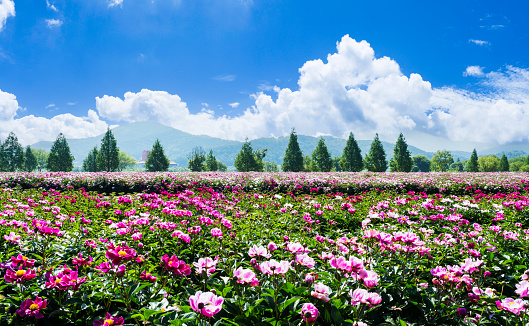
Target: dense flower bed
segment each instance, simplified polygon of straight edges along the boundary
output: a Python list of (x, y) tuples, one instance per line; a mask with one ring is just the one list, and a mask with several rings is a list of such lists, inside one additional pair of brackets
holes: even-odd
[[(11, 174), (2, 176), (3, 187), (0, 191), (0, 324), (77, 325), (402, 325), (454, 325), (458, 324), (499, 325), (526, 325), (529, 290), (529, 198), (524, 194), (525, 174), (369, 174), (305, 174), (229, 174), (86, 174)], [(166, 184), (155, 192), (99, 193), (81, 187), (121, 185), (154, 189), (156, 182)], [(376, 184), (352, 195), (337, 191), (352, 184), (365, 184), (369, 180)], [(411, 183), (429, 186), (423, 192), (406, 189)], [(315, 188), (319, 184), (320, 190), (296, 191), (296, 185)], [(457, 195), (447, 189), (464, 189)], [(18, 179), (25, 189), (15, 187)]]

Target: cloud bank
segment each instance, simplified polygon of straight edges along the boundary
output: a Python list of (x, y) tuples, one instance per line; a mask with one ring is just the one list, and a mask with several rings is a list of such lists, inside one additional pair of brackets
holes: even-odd
[(10, 0), (4, 0), (0, 2), (0, 32), (4, 28), (7, 18), (16, 16), (15, 15), (15, 6), (14, 1)]
[(213, 110), (205, 109), (197, 113), (192, 113), (186, 103), (176, 94), (145, 89), (137, 93), (127, 92), (122, 98), (106, 95), (96, 98), (96, 111), (89, 110), (87, 117), (75, 117), (71, 115), (61, 115), (48, 119), (31, 116), (15, 119), (18, 108), (14, 94), (0, 93), (0, 114), (9, 117), (9, 125), (16, 126), (17, 136), (31, 129), (34, 135), (24, 135), (28, 141), (55, 138), (59, 131), (68, 137), (77, 138), (100, 134), (106, 129), (107, 123), (102, 120), (124, 123), (147, 121), (158, 122), (186, 132), (236, 140), (288, 135), (293, 126), (299, 134), (312, 135), (326, 134), (344, 138), (352, 131), (358, 139), (371, 139), (376, 131), (381, 134), (394, 134), (399, 132), (420, 131), (454, 140), (486, 142), (500, 144), (516, 141), (529, 141), (526, 127), (529, 123), (529, 70), (510, 66), (501, 71), (484, 72), (484, 68), (470, 65), (462, 74), (479, 78), (476, 92), (450, 87), (434, 88), (418, 74), (404, 75), (396, 61), (386, 57), (376, 57), (373, 48), (365, 41), (357, 41), (346, 35), (337, 44), (336, 52), (328, 55), (325, 61), (319, 59), (306, 62), (299, 70), (298, 86), (296, 90), (274, 86), (270, 91), (276, 94), (261, 92), (252, 95), (254, 104), (236, 116), (218, 115)]

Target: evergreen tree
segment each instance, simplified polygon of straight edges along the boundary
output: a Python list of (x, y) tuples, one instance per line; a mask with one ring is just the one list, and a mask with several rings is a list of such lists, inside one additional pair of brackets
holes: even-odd
[(478, 158), (476, 149), (474, 149), (471, 155), (470, 159), (467, 164), (467, 172), (477, 172), (479, 171), (478, 162)]
[(30, 146), (27, 146), (26, 149), (24, 156), (24, 170), (30, 172), (35, 171), (33, 170), (37, 169), (38, 164), (37, 159), (34, 154), (33, 151)]
[(323, 138), (320, 138), (316, 147), (312, 153), (313, 171), (322, 172), (327, 172), (331, 171), (333, 164), (330, 154)]
[(149, 153), (146, 160), (145, 165), (146, 171), (151, 172), (163, 171), (167, 171), (170, 165), (170, 161), (165, 154), (163, 148), (158, 139), (157, 139), (154, 144), (152, 149)]
[(431, 167), (432, 171), (442, 172), (446, 172), (454, 161), (452, 156), (450, 152), (445, 150), (438, 150), (434, 155), (431, 161)]
[(99, 154), (97, 147), (94, 147), (88, 154), (88, 155), (83, 162), (83, 166), (82, 167), (84, 171), (89, 172), (95, 172), (99, 171), (97, 162), (98, 152)]
[(118, 170), (119, 164), (119, 149), (117, 146), (117, 142), (110, 128), (108, 128), (101, 142), (101, 146), (97, 158), (98, 169), (101, 171), (113, 172)]
[(206, 166), (204, 163), (206, 162), (206, 157), (204, 149), (201, 147), (197, 147), (192, 150), (192, 151), (188, 157), (188, 163), (187, 165), (190, 170), (194, 172), (200, 172), (205, 170)]
[(342, 171), (359, 172), (364, 168), (363, 159), (362, 161), (361, 151), (356, 140), (355, 139), (352, 132), (351, 132), (348, 139), (339, 163)]
[(216, 171), (218, 170), (218, 166), (216, 158), (213, 154), (213, 153), (212, 149), (211, 149), (206, 159), (206, 170), (209, 171)]
[(500, 160), (499, 169), (499, 171), (506, 172), (508, 172), (510, 167), (509, 166), (509, 162), (505, 154), (503, 154)]
[(7, 138), (4, 143), (0, 147), (0, 170), (9, 172), (13, 172), (19, 170), (23, 170), (24, 166), (24, 152), (23, 147), (19, 144), (18, 139), (14, 133), (10, 132)]
[(297, 136), (294, 129), (291, 130), (289, 142), (287, 147), (281, 168), (284, 173), (289, 171), (296, 172), (303, 171), (303, 155), (298, 143)]
[(390, 172), (410, 172), (412, 168), (413, 164), (411, 157), (410, 151), (408, 150), (408, 146), (406, 142), (402, 133), (400, 133), (394, 148), (394, 153), (392, 158), (390, 161)]
[(222, 162), (218, 160), (217, 161), (218, 171), (222, 172), (226, 172), (227, 170), (227, 165)]
[(257, 171), (263, 171), (264, 167), (263, 159), (266, 155), (267, 149), (253, 151), (251, 144), (247, 139), (242, 146), (241, 151), (237, 155), (234, 164), (235, 168), (240, 172)]
[(387, 166), (386, 155), (384, 150), (382, 144), (379, 139), (378, 133), (377, 133), (371, 145), (369, 153), (366, 156), (364, 160), (364, 165), (368, 171), (379, 172), (384, 172), (387, 170)]
[(65, 137), (61, 132), (55, 141), (52, 146), (50, 152), (48, 156), (47, 164), (47, 168), (49, 171), (56, 172), (61, 171), (68, 172), (72, 171), (73, 167), (73, 162), (74, 158), (70, 151), (70, 149)]

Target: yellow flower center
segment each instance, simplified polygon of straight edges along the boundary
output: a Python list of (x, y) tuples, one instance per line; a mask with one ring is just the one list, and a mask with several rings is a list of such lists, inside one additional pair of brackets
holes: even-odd
[(57, 278), (55, 281), (56, 284), (58, 284), (63, 280), (61, 278)]
[(107, 319), (104, 321), (104, 325), (112, 326), (114, 323), (115, 322), (111, 319)]
[(516, 302), (510, 302), (507, 304), (511, 305), (515, 303)]
[(26, 271), (22, 270), (18, 270), (16, 273), (17, 278), (18, 277), (22, 277), (21, 276), (25, 275)]
[(28, 260), (28, 257), (24, 256), (20, 257), (23, 258), (21, 259), (25, 261)]
[(121, 249), (118, 253), (119, 256), (124, 257), (128, 254), (124, 251), (122, 250)]
[(38, 305), (34, 303), (35, 304), (31, 304), (29, 308), (31, 310), (36, 310), (40, 307)]
[(172, 265), (173, 263), (173, 261), (168, 261), (168, 265)]

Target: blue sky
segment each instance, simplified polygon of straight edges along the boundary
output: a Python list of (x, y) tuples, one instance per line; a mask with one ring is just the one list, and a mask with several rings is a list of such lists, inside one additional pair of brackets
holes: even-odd
[[(528, 141), (529, 134), (521, 129), (529, 124), (529, 21), (526, 16), (529, 6), (525, 1), (449, 1), (435, 2), (399, 1), (377, 1), (181, 0), (0, 0), (0, 139), (13, 130), (25, 144), (54, 139), (60, 131), (70, 138), (97, 135), (110, 126), (139, 121), (158, 121), (188, 132), (232, 139), (285, 135), (295, 126), (299, 133), (312, 135), (327, 134), (342, 137), (351, 131), (366, 139), (374, 134), (417, 131), (452, 139), (497, 143)], [(512, 131), (502, 131), (506, 124), (513, 126)], [(331, 64), (327, 57), (334, 54), (336, 61)]]

